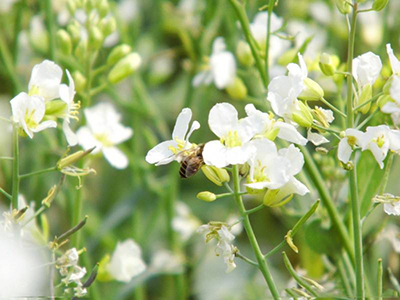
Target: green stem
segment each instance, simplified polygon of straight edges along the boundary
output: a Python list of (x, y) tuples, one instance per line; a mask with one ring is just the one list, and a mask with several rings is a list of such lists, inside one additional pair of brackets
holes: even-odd
[(371, 114), (356, 127), (356, 129), (361, 130), (361, 128), (365, 126), (375, 115), (379, 110), (378, 109), (376, 110)]
[(12, 196), (5, 191), (4, 189), (0, 188), (0, 193), (1, 193), (10, 200), (12, 200)]
[(252, 260), (241, 254), (239, 253), (241, 252), (237, 252), (236, 254), (235, 252), (235, 256), (243, 260), (251, 265), (258, 267), (259, 267), (258, 263), (253, 261), (254, 260)]
[(253, 57), (255, 58), (255, 62), (263, 83), (266, 88), (268, 87), (268, 81), (267, 77), (264, 63), (259, 55), (258, 46), (251, 33), (249, 23), (244, 6), (237, 0), (229, 0), (234, 9), (236, 13), (247, 41), (251, 49)]
[(379, 190), (379, 195), (382, 195), (384, 192), (386, 188), (388, 181), (392, 165), (394, 156), (394, 154), (391, 150), (388, 155), (388, 159), (387, 161), (383, 179), (382, 184)]
[(349, 280), (349, 274), (347, 274), (342, 258), (337, 258), (336, 261), (338, 271), (347, 297), (352, 298), (353, 298), (353, 295), (351, 286)]
[(383, 284), (383, 271), (382, 260), (380, 257), (378, 260), (378, 276), (377, 281), (378, 279), (378, 285), (377, 298), (378, 300), (382, 300)]
[(329, 216), (332, 222), (333, 226), (338, 233), (340, 237), (342, 243), (347, 252), (354, 262), (354, 254), (353, 250), (348, 233), (342, 219), (339, 216), (339, 214), (323, 179), (312, 157), (307, 148), (301, 146), (300, 148), (303, 153), (305, 161), (305, 166), (307, 171), (319, 193), (322, 202), (326, 208)]
[[(73, 206), (73, 212), (71, 225), (74, 226), (78, 223), (81, 218), (83, 202), (82, 204), (82, 191), (83, 187), (81, 186), (76, 192), (75, 200)], [(79, 230), (76, 234), (71, 237), (71, 243), (72, 247), (79, 248), (80, 237), (80, 233)], [(81, 183), (83, 186), (83, 179), (82, 177), (82, 183)]]
[(54, 17), (52, 9), (51, 0), (45, 0), (44, 2), (44, 6), (46, 17), (46, 24), (48, 32), (49, 40), (49, 57), (53, 62), (55, 59), (55, 34), (54, 21)]
[(343, 117), (345, 118), (347, 117), (346, 114), (345, 114), (333, 105), (326, 100), (326, 99), (322, 97), (320, 100), (327, 106), (334, 111), (339, 114)]
[(57, 167), (55, 166), (53, 167), (52, 167), (45, 169), (24, 174), (19, 176), (20, 179), (25, 179), (34, 176), (51, 172), (56, 171), (57, 171)]
[[(356, 298), (365, 299), (364, 282), (363, 251), (362, 248), (362, 235), (360, 217), (360, 210), (356, 166), (356, 162), (354, 168), (349, 173), (349, 185), (351, 200), (354, 237), (354, 247), (356, 274), (356, 291), (357, 289)], [(353, 60), (355, 39), (358, 3), (354, 1), (353, 14), (351, 20), (349, 39), (347, 65), (347, 72), (352, 74), (352, 64)], [(350, 75), (347, 79), (347, 128), (354, 128), (353, 94), (352, 83), (352, 78)]]
[[(261, 210), (265, 208), (265, 205), (263, 204), (260, 205), (255, 207), (251, 209), (245, 211), (246, 215), (248, 215), (256, 212)], [(242, 194), (244, 193), (240, 193), (238, 194)]]
[(18, 205), (19, 187), (20, 183), (19, 168), (19, 148), (18, 125), (15, 123), (13, 123), (13, 151), (14, 155), (13, 166), (13, 174), (12, 193), (12, 197), (11, 201), (13, 210), (14, 209), (18, 209)]
[(267, 83), (269, 83), (269, 47), (270, 43), (271, 27), (271, 17), (273, 10), (275, 2), (275, 0), (269, 0), (268, 5), (268, 12), (267, 31), (266, 42), (265, 59), (266, 79)]
[(370, 99), (362, 103), (354, 108), (355, 113), (356, 112), (363, 107), (368, 104), (376, 100), (382, 95), (383, 95), (383, 92), (381, 92)]
[(242, 198), (240, 194), (240, 185), (239, 170), (238, 165), (234, 165), (232, 174), (233, 178), (233, 183), (235, 195), (234, 196), (235, 201), (238, 208), (241, 216), (243, 219), (243, 225), (245, 229), (257, 260), (259, 268), (265, 279), (267, 283), (272, 295), (274, 299), (279, 299), (279, 293), (275, 285), (274, 281), (270, 272), (266, 261), (263, 256), (250, 222), (249, 217), (246, 213), (246, 210), (243, 203)]
[(315, 123), (313, 123), (312, 126), (313, 128), (318, 129), (332, 133), (336, 134), (336, 135), (340, 134), (340, 132), (336, 130), (329, 128), (321, 126)]

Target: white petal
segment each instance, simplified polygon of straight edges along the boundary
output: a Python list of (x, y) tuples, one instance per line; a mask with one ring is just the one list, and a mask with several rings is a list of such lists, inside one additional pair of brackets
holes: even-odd
[(46, 60), (39, 64), (34, 66), (28, 87), (30, 91), (32, 87), (35, 86), (39, 88), (39, 95), (41, 96), (47, 101), (57, 98), (59, 95), (59, 86), (61, 82), (62, 74), (62, 69), (57, 65), (53, 61)]
[(380, 57), (371, 52), (366, 53), (361, 55), (353, 59), (353, 75), (358, 83), (360, 88), (369, 84), (371, 85), (375, 82), (379, 75), (382, 68), (382, 63)]
[(311, 129), (309, 129), (307, 135), (307, 139), (313, 143), (314, 145), (318, 146), (324, 143), (328, 143), (330, 141), (320, 134), (312, 132)]
[(394, 215), (399, 216), (400, 214), (400, 202), (397, 202), (393, 203), (384, 203), (384, 211), (389, 215)]
[(209, 85), (212, 81), (212, 77), (213, 79), (211, 72), (208, 70), (204, 71), (202, 71), (196, 75), (193, 79), (192, 83), (194, 87), (197, 87), (203, 84), (205, 85)]
[(133, 129), (129, 127), (125, 127), (119, 123), (118, 124), (114, 124), (114, 126), (112, 126), (112, 132), (113, 133), (109, 134), (109, 140), (115, 145), (119, 144), (129, 139), (133, 134)]
[(157, 163), (164, 160), (168, 158), (174, 157), (174, 154), (170, 149), (171, 146), (175, 148), (177, 145), (175, 141), (169, 140), (170, 141), (165, 141), (157, 145), (148, 152), (145, 159), (148, 163), (153, 164)]
[(217, 54), (225, 50), (226, 48), (225, 42), (223, 37), (217, 37), (214, 41), (212, 47), (212, 54)]
[(200, 127), (200, 123), (197, 121), (193, 121), (192, 125), (185, 139), (185, 141), (188, 141), (190, 137), (194, 131), (199, 129)]
[(393, 74), (400, 75), (400, 63), (396, 56), (394, 54), (390, 44), (388, 44), (386, 45), (388, 56), (389, 56), (390, 64), (392, 68)]
[(103, 149), (103, 153), (105, 157), (112, 166), (118, 169), (123, 169), (127, 167), (129, 163), (127, 156), (120, 150), (116, 147), (104, 147)]
[(217, 136), (221, 138), (226, 136), (230, 130), (235, 130), (238, 124), (238, 113), (233, 105), (226, 103), (217, 103), (210, 111), (208, 121), (210, 128)]
[(101, 143), (96, 139), (94, 137), (92, 133), (89, 128), (85, 126), (85, 127), (80, 127), (76, 134), (78, 139), (78, 143), (85, 149), (83, 150), (87, 150), (93, 147), (97, 147), (91, 152), (94, 154), (99, 152), (102, 148), (103, 147)]
[(172, 135), (172, 139), (177, 139), (184, 140), (189, 127), (189, 123), (192, 117), (192, 112), (190, 108), (184, 108), (180, 113), (177, 118), (173, 131)]
[(215, 55), (213, 55), (210, 59), (211, 72), (212, 72), (215, 84), (218, 89), (223, 89), (233, 82), (236, 74), (236, 65), (234, 57), (232, 53), (224, 51)]
[(308, 141), (308, 140), (301, 135), (293, 125), (284, 122), (278, 121), (277, 121), (274, 126), (275, 128), (279, 128), (278, 137), (287, 141), (301, 145), (306, 145)]
[(374, 157), (378, 163), (381, 169), (383, 169), (384, 165), (383, 161), (385, 158), (387, 153), (387, 149), (386, 152), (386, 153), (375, 143), (370, 143), (369, 148), (372, 153)]
[(345, 163), (349, 162), (353, 150), (349, 144), (348, 143), (347, 137), (345, 137), (341, 139), (338, 146), (338, 156), (339, 160)]
[(304, 157), (303, 155), (298, 148), (291, 144), (288, 148), (283, 148), (279, 150), (278, 154), (283, 157), (287, 159), (290, 163), (290, 167), (289, 174), (293, 176), (297, 174), (301, 171), (304, 164)]
[(71, 129), (68, 121), (64, 120), (63, 125), (63, 130), (66, 137), (67, 141), (69, 145), (70, 146), (74, 146), (78, 143), (78, 139), (76, 135)]
[(203, 157), (205, 164), (218, 167), (218, 168), (222, 168), (228, 166), (229, 164), (226, 159), (226, 147), (219, 142), (221, 141), (212, 141), (205, 144), (203, 152)]
[(36, 128), (32, 128), (30, 129), (34, 132), (39, 132), (48, 128), (55, 128), (57, 127), (57, 123), (54, 121), (50, 120), (40, 123)]
[(242, 164), (246, 163), (255, 153), (256, 151), (255, 147), (253, 146), (249, 143), (246, 144), (242, 146), (232, 148), (226, 147), (225, 152), (226, 158), (226, 162), (231, 165)]
[(396, 104), (400, 104), (400, 76), (394, 76), (391, 85), (390, 90), (390, 94), (393, 99), (398, 103)]
[(381, 111), (384, 113), (390, 113), (388, 114), (396, 113), (400, 112), (400, 106), (397, 104), (393, 102), (389, 101), (381, 108)]
[(388, 130), (388, 135), (390, 142), (390, 150), (395, 151), (396, 151), (400, 150), (400, 131), (398, 130), (390, 130), (389, 132)]

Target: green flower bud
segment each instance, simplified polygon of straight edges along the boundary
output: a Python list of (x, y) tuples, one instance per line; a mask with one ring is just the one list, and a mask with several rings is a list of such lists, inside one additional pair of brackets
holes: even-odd
[(309, 101), (317, 101), (321, 100), (324, 96), (324, 92), (323, 90), (318, 83), (313, 80), (309, 78), (305, 78), (307, 79), (304, 79), (305, 88), (301, 93), (298, 98), (302, 100)]
[(119, 61), (121, 59), (130, 53), (132, 50), (130, 46), (126, 44), (121, 44), (113, 49), (108, 56), (107, 60), (107, 64), (109, 65), (113, 65)]
[(72, 73), (72, 76), (74, 80), (75, 84), (75, 88), (77, 92), (80, 92), (84, 90), (86, 86), (87, 80), (85, 76), (80, 72), (78, 71), (76, 71)]
[(115, 18), (111, 17), (104, 19), (100, 22), (99, 26), (105, 38), (106, 37), (115, 31), (116, 31), (117, 25)]
[(77, 162), (81, 159), (90, 154), (95, 148), (95, 147), (92, 148), (85, 151), (81, 150), (80, 150), (63, 158), (60, 159), (57, 163), (57, 169), (60, 170), (61, 170), (72, 165)]
[(74, 15), (75, 14), (76, 6), (76, 1), (74, 0), (68, 0), (67, 4), (67, 8), (70, 14), (70, 15)]
[(351, 11), (351, 7), (347, 2), (347, 0), (335, 0), (336, 4), (337, 7), (340, 13), (345, 14), (349, 14)]
[(45, 111), (45, 116), (49, 117), (50, 116), (58, 118), (62, 118), (65, 114), (66, 108), (67, 110), (67, 105), (65, 101), (59, 100), (52, 100), (54, 101), (49, 101), (45, 103), (46, 110)]
[(81, 26), (78, 21), (74, 20), (70, 22), (71, 23), (67, 26), (67, 30), (74, 43), (78, 43), (80, 41), (81, 37)]
[(386, 103), (391, 102), (395, 102), (391, 97), (390, 95), (383, 95), (379, 97), (377, 101), (377, 104), (380, 109), (382, 109), (382, 108)]
[(310, 108), (303, 103), (304, 102), (299, 101), (300, 111), (300, 113), (293, 113), (292, 116), (293, 121), (297, 123), (299, 125), (306, 128), (310, 128), (313, 122), (313, 117), (311, 113)]
[[(360, 95), (356, 104), (357, 106), (362, 104), (372, 98), (372, 86), (370, 85), (366, 85), (362, 90)], [(363, 113), (361, 114), (366, 114), (370, 110), (371, 104), (372, 103), (369, 103), (365, 105), (359, 110)]]
[(224, 169), (219, 168), (212, 166), (204, 165), (201, 169), (204, 174), (210, 181), (219, 186), (223, 186), (221, 185), (225, 182), (229, 182), (230, 181), (230, 177), (228, 172)]
[(216, 200), (217, 198), (215, 194), (211, 192), (206, 191), (202, 191), (204, 192), (201, 192), (197, 194), (197, 198), (206, 202), (211, 202)]
[(120, 60), (111, 70), (108, 75), (108, 80), (112, 83), (114, 84), (119, 82), (128, 76), (132, 74), (138, 69), (141, 64), (141, 58), (138, 53), (132, 53)]
[(383, 87), (383, 93), (386, 95), (390, 95), (390, 89), (392, 84), (393, 78), (393, 76), (389, 78), (386, 82)]
[(372, 6), (372, 9), (376, 11), (379, 11), (385, 8), (388, 2), (388, 0), (375, 0)]
[(226, 88), (227, 93), (234, 99), (242, 100), (243, 99), (247, 96), (247, 89), (244, 83), (239, 77), (235, 77), (234, 81)]
[(320, 58), (319, 66), (323, 74), (327, 76), (333, 76), (336, 70), (336, 69), (333, 63), (330, 55), (326, 53), (323, 53)]
[(86, 13), (88, 13), (94, 9), (95, 5), (94, 1), (92, 0), (85, 0), (84, 8)]
[(100, 260), (99, 264), (98, 273), (96, 279), (97, 280), (101, 282), (105, 282), (112, 281), (114, 278), (112, 276), (108, 271), (108, 266), (111, 259), (110, 255), (108, 254), (107, 254)]
[(61, 29), (57, 31), (56, 38), (57, 42), (62, 53), (66, 55), (70, 55), (72, 52), (72, 41), (70, 36), (67, 31)]
[(242, 40), (237, 44), (236, 52), (236, 56), (237, 56), (239, 61), (242, 65), (247, 66), (249, 67), (254, 65), (254, 58), (252, 54), (251, 49), (247, 42), (246, 42)]
[(97, 50), (100, 49), (103, 43), (104, 38), (102, 33), (98, 27), (96, 26), (92, 26), (89, 30), (89, 40), (90, 46)]
[(75, 55), (81, 62), (85, 61), (86, 54), (87, 50), (87, 41), (85, 40), (81, 40), (75, 50)]
[(100, 18), (104, 18), (110, 11), (110, 7), (108, 1), (106, 0), (102, 0), (102, 1), (98, 3), (97, 8), (98, 13), (100, 17)]
[(267, 206), (274, 207), (278, 207), (283, 205), (287, 203), (293, 198), (293, 194), (288, 195), (284, 196), (281, 192), (281, 189), (277, 189), (273, 190), (269, 190), (265, 193), (263, 201), (263, 204)]

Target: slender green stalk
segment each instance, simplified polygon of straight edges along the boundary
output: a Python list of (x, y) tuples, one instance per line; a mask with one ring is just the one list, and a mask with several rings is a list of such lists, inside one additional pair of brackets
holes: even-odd
[(333, 226), (338, 233), (342, 243), (347, 252), (354, 262), (354, 254), (353, 249), (351, 245), (350, 238), (347, 231), (342, 219), (341, 219), (334, 203), (323, 179), (318, 169), (307, 148), (300, 146), (300, 148), (303, 153), (306, 164), (305, 165), (307, 172), (311, 178), (320, 195), (322, 202), (326, 208), (329, 216), (332, 222)]
[(13, 163), (13, 174), (12, 193), (12, 197), (11, 201), (13, 210), (14, 209), (18, 209), (18, 205), (19, 187), (20, 183), (19, 168), (19, 142), (18, 131), (18, 127), (16, 123), (13, 123), (13, 154), (14, 158)]
[(379, 191), (379, 195), (382, 195), (384, 192), (386, 188), (388, 181), (391, 169), (393, 163), (394, 153), (390, 151), (388, 155), (384, 176), (381, 187), (380, 187)]
[[(73, 207), (73, 213), (72, 218), (71, 225), (74, 226), (78, 223), (81, 218), (83, 202), (82, 199), (82, 191), (83, 187), (81, 186), (76, 192)], [(71, 245), (76, 248), (79, 248), (80, 238), (80, 234), (79, 230), (76, 234), (71, 237)], [(82, 183), (81, 183), (83, 186), (83, 179), (82, 177)]]
[(52, 167), (45, 169), (24, 174), (19, 176), (21, 180), (22, 179), (25, 179), (30, 177), (47, 173), (57, 171), (57, 167), (55, 166), (53, 167)]
[(249, 23), (244, 6), (237, 0), (229, 0), (236, 13), (247, 41), (251, 49), (253, 57), (254, 57), (257, 68), (259, 72), (264, 85), (266, 88), (268, 85), (268, 81), (267, 77), (264, 63), (261, 58), (258, 50), (258, 46), (251, 33)]
[(291, 276), (295, 279), (297, 283), (305, 288), (309, 293), (315, 297), (319, 297), (317, 293), (313, 290), (312, 286), (297, 274), (292, 265), (290, 261), (285, 252), (282, 252), (285, 265)]
[(346, 293), (346, 296), (350, 298), (353, 298), (353, 294), (349, 279), (349, 275), (347, 273), (343, 262), (341, 258), (337, 258), (336, 261), (337, 270), (338, 270), (343, 286)]
[(248, 216), (242, 200), (242, 196), (240, 194), (240, 182), (238, 165), (234, 165), (232, 174), (233, 180), (234, 191), (235, 193), (234, 198), (237, 206), (239, 210), (240, 214), (243, 219), (243, 225), (245, 229), (257, 260), (259, 268), (265, 279), (267, 283), (272, 295), (274, 299), (279, 299), (280, 297), (266, 261), (262, 253), (253, 230)]
[(1, 193), (10, 200), (12, 200), (12, 196), (5, 191), (4, 189), (0, 188), (0, 193)]
[(53, 0), (44, 0), (44, 6), (46, 18), (46, 24), (48, 32), (49, 40), (49, 58), (54, 61), (55, 59), (55, 34), (54, 21), (54, 17), (51, 4)]
[(342, 116), (342, 117), (346, 118), (347, 117), (346, 114), (345, 114), (337, 108), (324, 98), (322, 97), (320, 100), (331, 109)]
[[(360, 217), (360, 210), (357, 178), (356, 163), (354, 167), (349, 173), (349, 185), (352, 210), (354, 238), (354, 247), (356, 274), (356, 291), (357, 289), (356, 298), (365, 299), (364, 280), (363, 251), (362, 248), (362, 235)], [(352, 74), (352, 64), (353, 60), (355, 39), (358, 3), (354, 1), (353, 12), (351, 21), (348, 45), (347, 72)], [(347, 82), (347, 128), (354, 128), (353, 94), (352, 83), (352, 77), (348, 75)]]
[(313, 122), (312, 127), (318, 129), (325, 131), (329, 131), (327, 132), (333, 133), (337, 135), (341, 133), (340, 132), (336, 130), (329, 128), (321, 126), (315, 123), (314, 124)]
[(253, 261), (254, 260), (252, 260), (241, 254), (239, 253), (241, 252), (237, 252), (236, 254), (235, 252), (235, 256), (254, 266), (259, 267), (258, 263)]
[[(291, 237), (293, 238), (297, 232), (307, 220), (311, 217), (318, 207), (319, 206), (320, 200), (318, 200), (310, 209), (305, 215), (301, 217), (291, 230)], [(264, 257), (266, 259), (276, 253), (287, 244), (286, 239), (285, 239), (273, 249), (267, 253)]]
[(354, 108), (355, 113), (356, 112), (363, 107), (368, 104), (376, 100), (382, 95), (383, 95), (383, 92), (382, 92), (380, 93), (379, 93), (370, 99), (362, 103)]
[(273, 10), (275, 2), (275, 0), (269, 0), (268, 5), (268, 12), (267, 31), (266, 41), (265, 58), (266, 78), (266, 82), (270, 83), (269, 82), (269, 48), (270, 44), (271, 26), (271, 17)]
[(361, 122), (356, 128), (356, 129), (360, 130), (374, 117), (379, 110), (378, 109), (376, 110)]
[[(256, 212), (261, 210), (265, 208), (265, 205), (263, 204), (260, 205), (255, 207), (251, 209), (245, 211), (246, 215), (248, 215)], [(240, 193), (238, 194), (242, 194), (244, 193)]]
[(382, 260), (380, 257), (378, 260), (378, 276), (377, 281), (378, 279), (378, 285), (377, 298), (378, 300), (382, 300), (383, 284), (383, 271)]

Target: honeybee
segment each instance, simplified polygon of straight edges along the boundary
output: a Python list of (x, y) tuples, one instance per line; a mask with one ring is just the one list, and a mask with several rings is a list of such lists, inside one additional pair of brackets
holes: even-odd
[(199, 144), (198, 146), (191, 149), (185, 150), (180, 153), (181, 161), (180, 159), (181, 166), (179, 172), (180, 177), (185, 179), (190, 177), (194, 175), (200, 170), (204, 163), (203, 157), (202, 154), (204, 148), (204, 144)]

